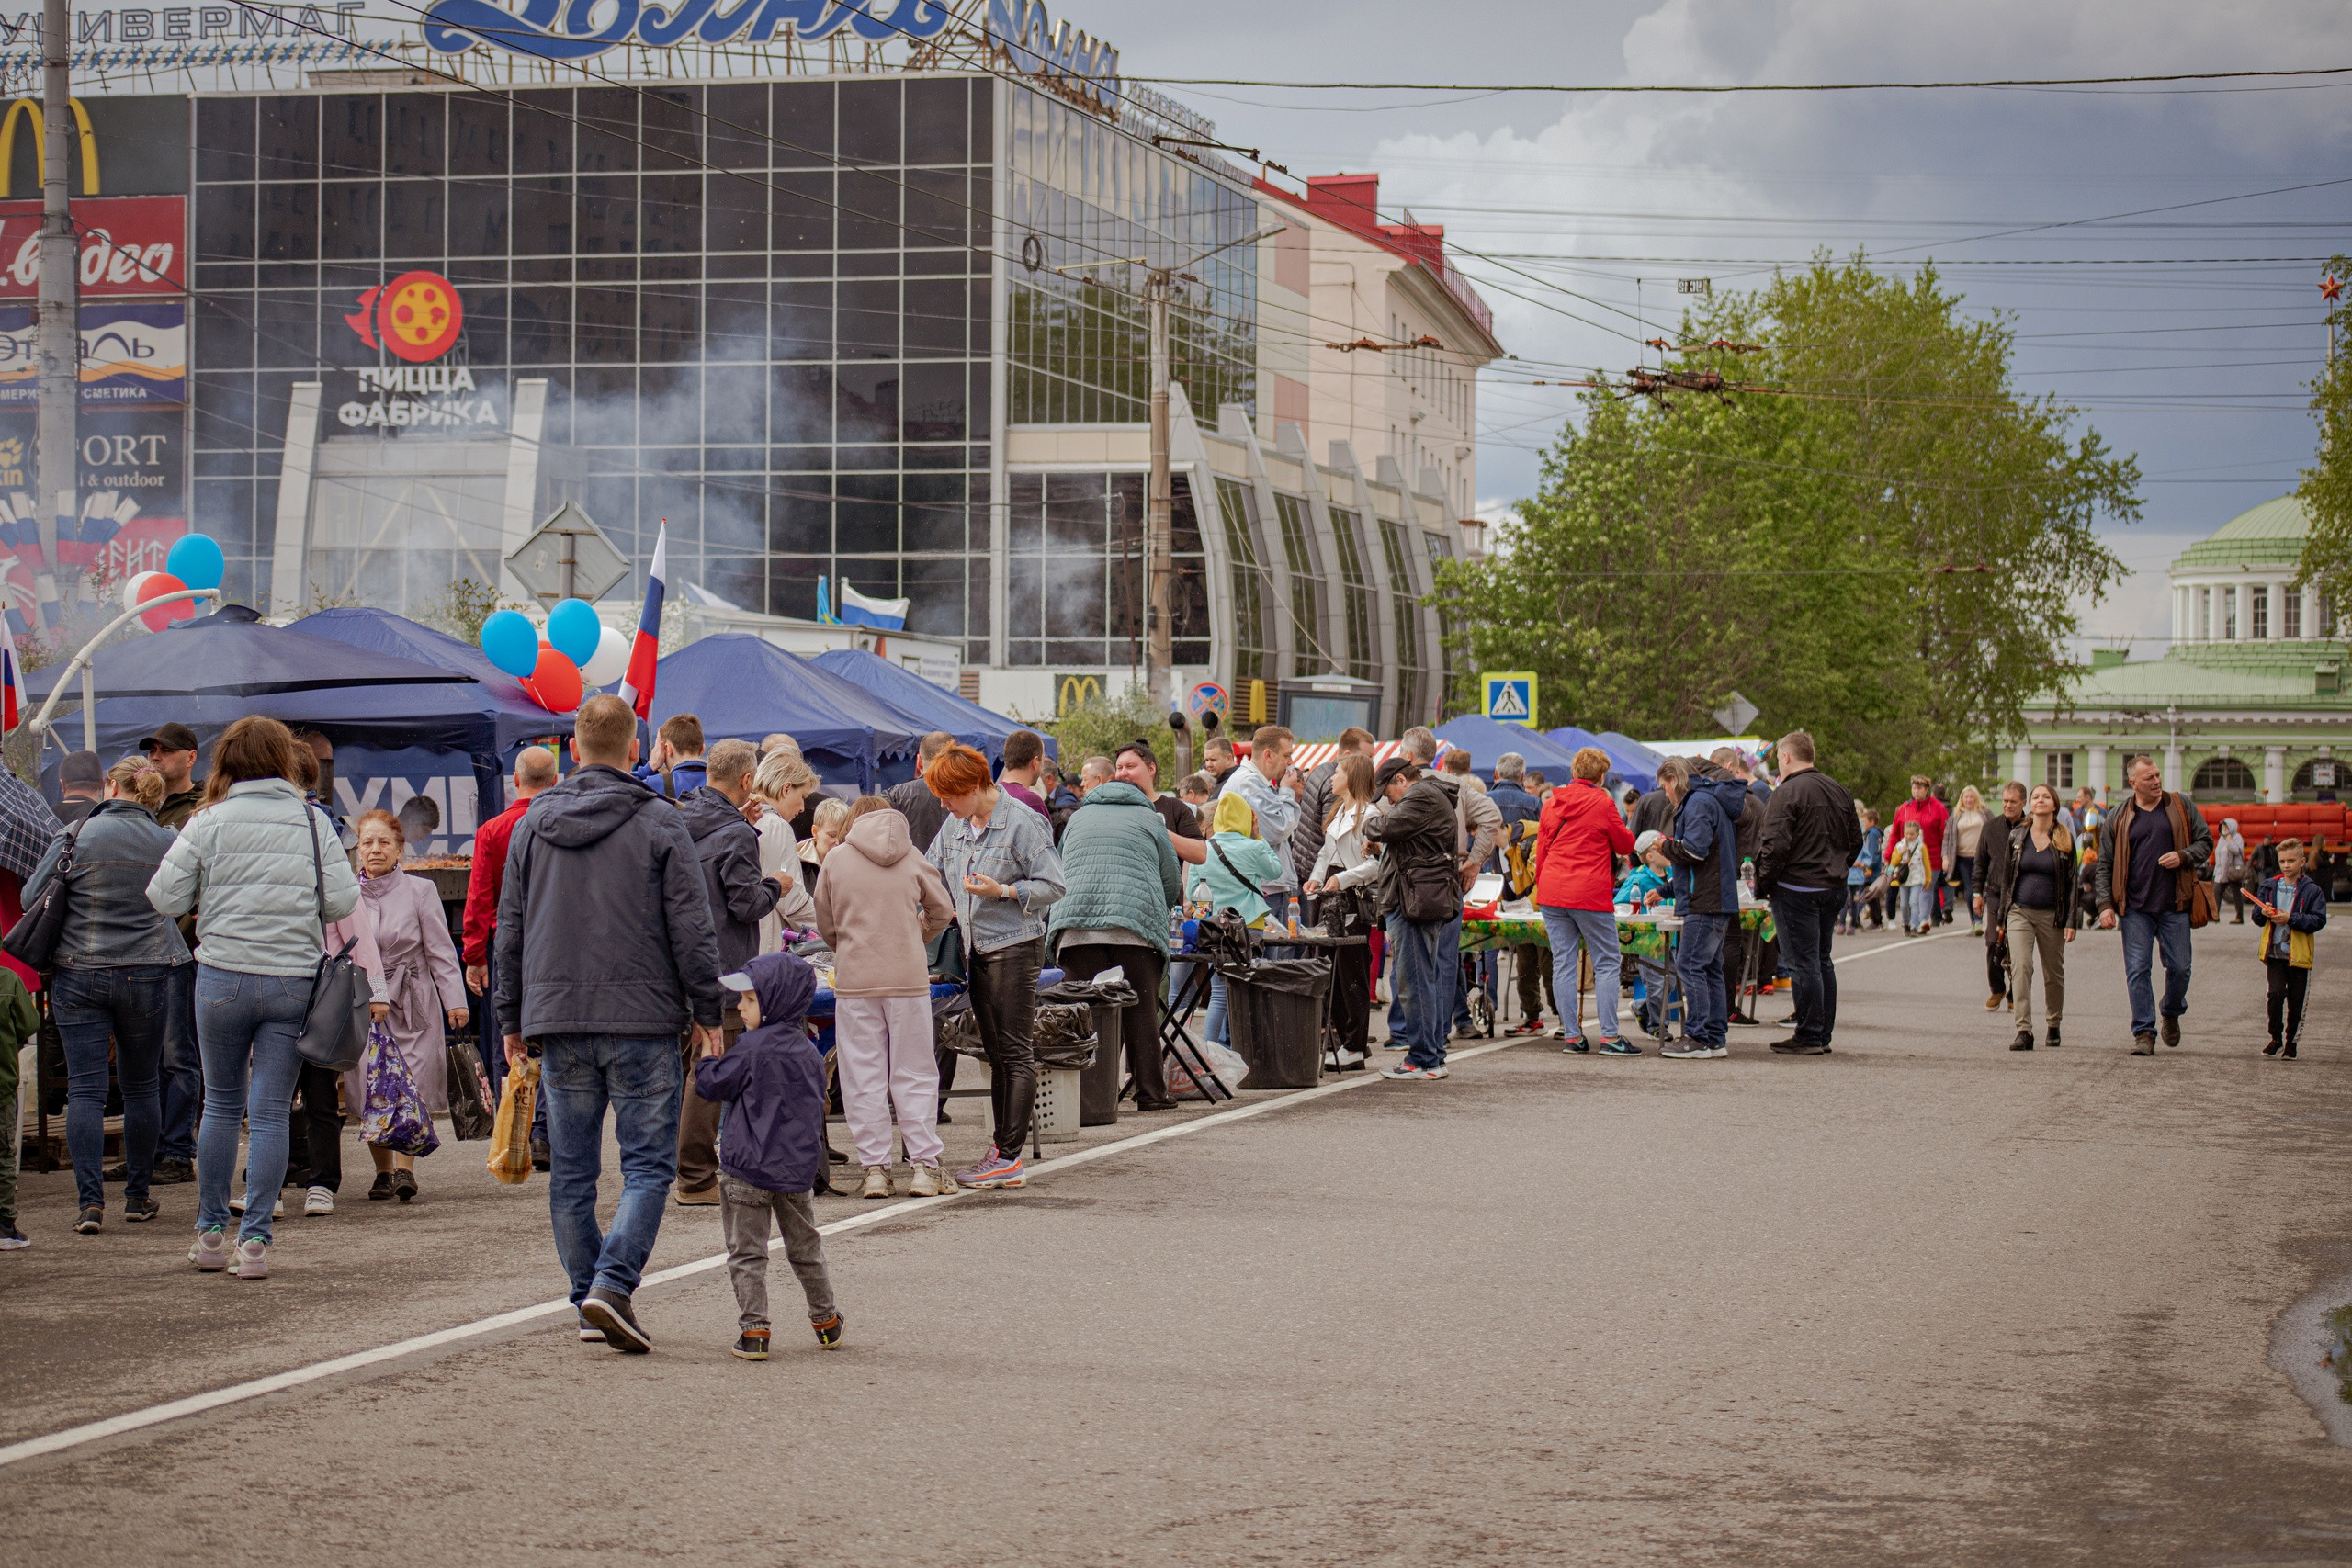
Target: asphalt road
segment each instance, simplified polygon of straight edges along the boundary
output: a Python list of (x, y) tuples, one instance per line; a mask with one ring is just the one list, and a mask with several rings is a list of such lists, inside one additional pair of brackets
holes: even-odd
[[(2187, 1044), (2151, 1060), (2126, 1057), (2116, 939), (2077, 942), (2065, 1049), (2011, 1055), (2007, 1017), (1984, 1012), (1979, 950), (1963, 935), (1848, 963), (1837, 1055), (1781, 1059), (1747, 1030), (1723, 1062), (1596, 1061), (1532, 1043), (1466, 1061), (1442, 1084), (1374, 1084), (1170, 1139), (831, 1239), (848, 1343), (827, 1355), (793, 1329), (797, 1292), (777, 1258), (778, 1358), (761, 1367), (728, 1356), (735, 1316), (723, 1269), (647, 1289), (639, 1302), (658, 1352), (636, 1359), (578, 1344), (557, 1318), (0, 1469), (0, 1563), (526, 1564), (668, 1560), (898, 1568), (928, 1563), (2305, 1562), (2352, 1561), (2352, 1462), (2266, 1359), (2280, 1311), (2331, 1279), (2352, 1300), (2352, 947), (2324, 935), (2302, 1062), (2265, 1061), (2250, 932), (2202, 932)], [(27, 1177), (28, 1251), (0, 1257), (0, 1445), (523, 1306), (560, 1294), (540, 1186), (497, 1188), (469, 1145), (424, 1163), (424, 1201), (286, 1222), (266, 1284), (195, 1275), (183, 1261), (192, 1189), (161, 1190), (171, 1224), (71, 1237), (67, 1178)], [(716, 1251), (716, 1212), (671, 1210), (657, 1265)]]

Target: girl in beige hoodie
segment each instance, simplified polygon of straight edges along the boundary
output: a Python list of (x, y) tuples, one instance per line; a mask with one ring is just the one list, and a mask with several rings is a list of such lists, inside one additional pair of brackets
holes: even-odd
[(836, 1060), (845, 1115), (865, 1176), (861, 1197), (890, 1198), (892, 1109), (914, 1173), (910, 1194), (930, 1197), (956, 1190), (941, 1163), (942, 1144), (936, 1130), (939, 1071), (934, 1055), (927, 945), (953, 919), (953, 905), (936, 869), (912, 845), (906, 818), (877, 795), (856, 802), (845, 836), (822, 863), (814, 895), (818, 931), (835, 953)]

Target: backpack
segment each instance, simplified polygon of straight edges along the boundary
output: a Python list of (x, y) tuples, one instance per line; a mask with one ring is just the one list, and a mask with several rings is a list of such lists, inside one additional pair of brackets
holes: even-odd
[(1538, 820), (1530, 818), (1511, 825), (1502, 850), (1508, 891), (1512, 898), (1523, 898), (1532, 895), (1538, 880)]

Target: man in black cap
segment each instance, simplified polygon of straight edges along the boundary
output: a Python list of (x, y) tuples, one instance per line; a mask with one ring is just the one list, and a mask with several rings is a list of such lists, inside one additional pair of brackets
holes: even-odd
[(88, 817), (103, 800), (106, 773), (96, 751), (81, 750), (66, 753), (59, 764), (58, 775), (61, 801), (57, 813), (59, 819), (68, 827)]
[[(163, 1115), (153, 1181), (192, 1180), (196, 1133), (202, 1100), (202, 1084), (194, 1021), (195, 964), (175, 966), (168, 997), (163, 1081)], [(202, 791), (191, 779), (200, 747), (197, 735), (184, 724), (170, 721), (140, 741), (140, 747), (164, 777), (166, 795), (156, 814), (161, 824), (179, 831), (200, 805)], [(193, 943), (194, 914), (182, 918), (182, 934)]]
[(1398, 1079), (1445, 1078), (1446, 1040), (1459, 970), (1458, 939), (1463, 915), (1461, 898), (1474, 867), (1465, 819), (1453, 800), (1408, 758), (1396, 757), (1383, 763), (1375, 775), (1375, 791), (1388, 802), (1388, 810), (1363, 829), (1366, 840), (1381, 846), (1388, 864), (1381, 902), (1396, 954), (1398, 993), (1407, 1000), (1406, 1061), (1385, 1070), (1382, 1077)]
[(199, 742), (194, 732), (185, 725), (174, 722), (165, 724), (140, 741), (140, 748), (164, 777), (166, 795), (157, 813), (159, 822), (178, 831), (199, 806), (202, 791), (192, 782), (192, 770), (198, 757)]

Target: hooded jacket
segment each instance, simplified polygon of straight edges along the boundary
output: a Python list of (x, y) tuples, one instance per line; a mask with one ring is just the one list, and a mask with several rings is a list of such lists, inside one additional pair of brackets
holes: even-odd
[(198, 908), (198, 960), (210, 967), (272, 976), (309, 976), (318, 969), (322, 927), (353, 912), (361, 893), (333, 824), (289, 781), (273, 778), (235, 783), (221, 799), (196, 815), (164, 854), (145, 890), (156, 910), (175, 917)]
[(1399, 914), (1418, 924), (1433, 924), (1461, 918), (1460, 827), (1453, 797), (1426, 773), (1397, 800), (1364, 828), (1366, 841), (1382, 846), (1390, 866), (1383, 890), (1383, 914)]
[(1612, 908), (1615, 856), (1633, 854), (1634, 840), (1607, 791), (1593, 781), (1577, 779), (1553, 791), (1543, 807), (1539, 824), (1536, 901), (1542, 907), (1570, 910), (1602, 911)]
[(698, 1058), (695, 1065), (695, 1089), (704, 1100), (723, 1105), (718, 1161), (722, 1174), (767, 1192), (802, 1193), (812, 1190), (824, 1159), (823, 1126), (827, 1102), (823, 1058), (807, 1034), (806, 1017), (816, 988), (815, 974), (806, 961), (795, 955), (779, 953), (758, 956), (745, 968), (758, 1001), (761, 1025), (743, 1032), (720, 1056)]
[(814, 895), (819, 932), (835, 953), (834, 993), (842, 997), (929, 996), (928, 943), (952, 922), (955, 908), (936, 868), (914, 851), (905, 818), (896, 810), (876, 810), (859, 817), (823, 863)]
[(739, 970), (759, 951), (759, 921), (776, 908), (782, 897), (779, 885), (761, 874), (758, 832), (743, 818), (741, 808), (712, 786), (703, 785), (683, 795), (677, 804), (699, 858), (718, 946), (719, 971), (726, 974)]
[(498, 1024), (503, 1034), (592, 1033), (645, 1038), (677, 1034), (689, 1020), (713, 1029), (721, 1021), (718, 953), (700, 858), (680, 809), (615, 767), (589, 763), (537, 796), (511, 838), (495, 931)]
[(1159, 810), (1139, 787), (1115, 779), (1094, 786), (1068, 821), (1060, 849), (1067, 891), (1048, 915), (1048, 951), (1057, 951), (1067, 931), (1125, 931), (1166, 955), (1169, 943), (1170, 912), (1183, 896), (1181, 868)]
[(1673, 885), (1679, 914), (1735, 914), (1738, 909), (1738, 871), (1737, 820), (1749, 797), (1747, 784), (1713, 763), (1696, 763), (1675, 818), (1673, 832), (1663, 847), (1674, 867)]

